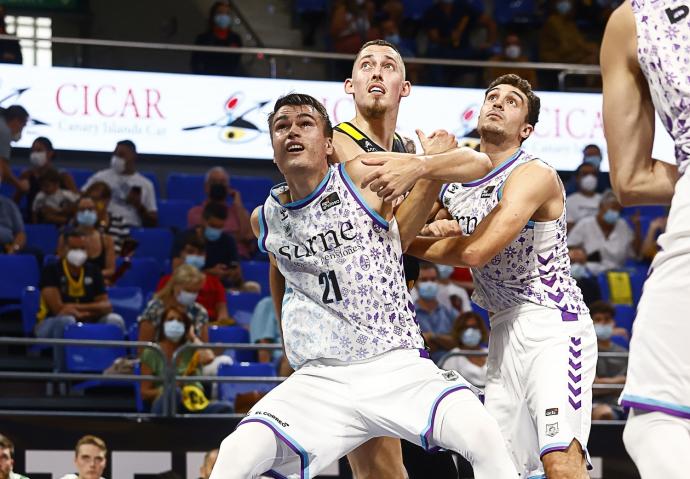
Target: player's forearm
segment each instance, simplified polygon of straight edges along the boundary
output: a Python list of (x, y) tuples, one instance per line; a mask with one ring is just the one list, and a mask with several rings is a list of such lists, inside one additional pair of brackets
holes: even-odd
[(475, 180), (484, 176), (490, 172), (492, 168), (492, 164), (487, 154), (482, 153), (468, 147), (459, 147), (443, 153), (422, 156), (421, 177), (428, 179), (442, 181), (447, 183), (454, 182), (469, 182)]
[(402, 248), (405, 252), (428, 219), (429, 213), (434, 205), (442, 184), (440, 181), (419, 180), (399, 207), (395, 214), (400, 234)]
[(676, 165), (664, 162), (650, 158), (643, 166), (632, 162), (616, 161), (614, 156), (611, 163), (611, 181), (613, 189), (620, 202), (625, 206), (631, 206), (643, 204), (670, 204), (678, 177), (678, 169)]
[(471, 266), (463, 259), (463, 250), (465, 247), (466, 237), (439, 238), (417, 237), (408, 248), (407, 253), (412, 256), (437, 264), (443, 264), (453, 266), (466, 267)]
[(77, 303), (74, 304), (78, 311), (92, 316), (102, 316), (108, 314), (112, 312), (112, 306), (109, 300), (105, 299), (107, 300), (103, 300), (85, 304)]

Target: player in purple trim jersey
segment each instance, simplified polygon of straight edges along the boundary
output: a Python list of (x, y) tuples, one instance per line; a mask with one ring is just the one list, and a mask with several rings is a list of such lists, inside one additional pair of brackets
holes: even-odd
[[(687, 318), (690, 304), (690, 176), (687, 171), (690, 160), (690, 2), (681, 0), (636, 0), (622, 4), (611, 16), (604, 35), (601, 53), (604, 125), (610, 162), (612, 187), (623, 205), (654, 204), (671, 204), (665, 233), (658, 238), (659, 252), (653, 260), (637, 310), (630, 347), (627, 380), (619, 402), (631, 409), (623, 437), (626, 448), (644, 479), (668, 478), (677, 479), (690, 477), (690, 349), (687, 343), (690, 336), (690, 323)], [(652, 159), (656, 112), (675, 143), (675, 164)]]

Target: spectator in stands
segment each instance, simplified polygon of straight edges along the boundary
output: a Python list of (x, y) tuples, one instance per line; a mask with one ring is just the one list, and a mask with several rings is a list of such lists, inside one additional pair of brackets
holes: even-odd
[[(520, 37), (516, 34), (510, 32), (505, 38), (500, 52), (489, 58), (489, 61), (494, 61), (520, 63), (530, 61), (524, 50)], [(537, 72), (532, 68), (504, 67), (490, 67), (485, 69), (485, 83), (488, 84), (496, 78), (509, 73), (516, 73), (529, 82), (534, 90), (537, 88)]]
[(540, 50), (540, 60), (544, 62), (588, 64), (598, 64), (598, 48), (596, 44), (586, 40), (576, 24), (574, 17), (574, 5), (572, 0), (558, 0), (551, 5), (552, 10), (540, 32), (539, 44)]
[[(18, 180), (28, 180), (29, 184), (29, 188), (27, 192), (23, 192), (19, 190), (15, 191), (14, 200), (18, 205), (25, 193), (27, 195), (27, 205), (33, 205), (35, 197), (40, 192), (39, 178), (46, 170), (54, 168), (54, 160), (56, 153), (50, 140), (45, 137), (37, 137), (32, 144), (29, 160), (31, 166), (23, 171)], [(60, 171), (60, 188), (77, 193), (78, 191), (72, 175), (66, 171)]]
[[(58, 261), (47, 264), (41, 273), (40, 284), (41, 299), (34, 334), (39, 338), (62, 338), (65, 327), (77, 322), (114, 324), (126, 332), (125, 322), (121, 316), (112, 312), (112, 306), (108, 298), (103, 278), (100, 269), (87, 262), (86, 239), (84, 231), (79, 228), (68, 228), (63, 234), (63, 247)], [(56, 365), (59, 370), (62, 366), (62, 351), (56, 347)]]
[(357, 53), (362, 44), (377, 37), (376, 32), (371, 25), (375, 11), (375, 6), (373, 2), (369, 0), (337, 0), (333, 5), (330, 26), (330, 34), (333, 51), (340, 53)]
[[(451, 280), (451, 276), (455, 268), (445, 265), (436, 265), (436, 269), (438, 273), (438, 291), (437, 298), (438, 302), (454, 314), (458, 314), (471, 311), (472, 309), (469, 296), (466, 290)], [(417, 289), (416, 288), (411, 291), (412, 300), (415, 301), (419, 298)]]
[[(487, 352), (486, 344), (488, 344), (489, 334), (486, 325), (480, 315), (474, 312), (467, 312), (459, 316), (454, 322), (452, 336), (457, 339), (459, 346), (452, 349), (450, 353), (456, 353), (461, 350), (470, 350)], [(458, 372), (468, 381), (475, 386), (482, 388), (486, 385), (487, 363), (487, 356), (451, 356), (441, 363), (439, 367), (449, 370), (454, 370)]]
[[(208, 314), (210, 322), (222, 325), (230, 325), (236, 322), (228, 315), (226, 295), (225, 289), (220, 281), (216, 276), (204, 273), (204, 281), (197, 298), (197, 302), (205, 308)], [(187, 264), (192, 266), (201, 271), (205, 265), (206, 259), (206, 248), (205, 241), (195, 235), (187, 235), (184, 239), (180, 253), (178, 257), (173, 259), (173, 267), (174, 269), (181, 264)], [(162, 277), (157, 287), (157, 291), (163, 289), (172, 276), (169, 274)]]
[(421, 263), (418, 281), (415, 286), (419, 299), (415, 302), (415, 306), (418, 322), (426, 343), (431, 348), (431, 356), (434, 361), (438, 361), (444, 354), (457, 345), (456, 339), (452, 337), (452, 327), (455, 316), (451, 310), (439, 303), (438, 298), (439, 285), (438, 280), (438, 272), (436, 266), (430, 263)]
[(570, 246), (568, 252), (571, 265), (571, 273), (582, 293), (584, 302), (588, 304), (601, 299), (601, 293), (598, 280), (587, 267), (587, 254), (583, 247), (577, 246)]
[(155, 190), (152, 182), (136, 171), (137, 152), (135, 144), (129, 140), (123, 140), (118, 142), (111, 159), (111, 168), (99, 171), (89, 178), (82, 189), (86, 192), (93, 182), (102, 181), (110, 186), (112, 198), (109, 206), (114, 214), (122, 214), (124, 224), (137, 227), (142, 226), (155, 227), (157, 223), (157, 208)]
[(21, 180), (15, 177), (10, 167), (9, 161), (11, 157), (11, 142), (18, 142), (21, 138), (22, 132), (29, 119), (29, 115), (26, 109), (19, 105), (12, 105), (5, 109), (0, 109), (0, 181), (9, 184), (19, 191), (26, 192), (30, 189), (28, 180)]
[(62, 226), (66, 224), (75, 213), (76, 203), (79, 197), (77, 193), (60, 187), (61, 183), (60, 173), (55, 168), (50, 168), (43, 171), (39, 179), (40, 190), (31, 206), (33, 221), (35, 223), (47, 223)]
[[(0, 41), (0, 63), (21, 64), (23, 63), (23, 59), (19, 41), (18, 39), (4, 39)], [(8, 34), (6, 26), (5, 13), (5, 9), (4, 5), (0, 5), (0, 34), (6, 35)]]
[(225, 208), (227, 214), (222, 230), (233, 237), (237, 246), (239, 255), (245, 258), (251, 258), (256, 251), (257, 247), (256, 239), (251, 230), (250, 215), (243, 203), (241, 193), (230, 186), (230, 177), (223, 167), (214, 167), (207, 172), (204, 187), (207, 198), (202, 204), (195, 206), (189, 210), (187, 218), (189, 227), (195, 227), (201, 225), (203, 221), (203, 210), (208, 203), (215, 203), (221, 205)]
[[(215, 1), (209, 12), (207, 30), (196, 37), (195, 44), (200, 45), (222, 47), (242, 47), (242, 38), (232, 30), (231, 7), (227, 1)], [(191, 59), (191, 69), (194, 74), (211, 75), (232, 76), (241, 75), (242, 71), (240, 61), (242, 57), (238, 54), (211, 52), (193, 52)]]
[[(615, 310), (608, 302), (598, 301), (589, 305), (596, 333), (599, 352), (628, 352), (625, 348), (612, 342), (611, 338), (614, 334), (615, 326)], [(594, 389), (592, 420), (603, 420), (624, 419), (624, 413), (618, 402), (621, 389)], [(621, 385), (625, 384), (627, 369), (627, 358), (598, 357), (594, 384)]]
[(91, 435), (84, 435), (77, 443), (75, 449), (75, 456), (74, 463), (77, 470), (77, 474), (67, 474), (60, 479), (103, 479), (102, 476), (107, 463), (107, 448), (105, 443), (101, 438)]
[[(270, 344), (282, 344), (282, 340), (280, 328), (276, 316), (272, 298), (269, 296), (260, 300), (255, 307), (251, 318), (250, 327), (250, 341), (253, 343)], [(258, 350), (258, 361), (264, 363), (274, 362), (281, 358), (283, 354), (282, 350)]]
[(84, 195), (93, 200), (98, 218), (97, 221), (97, 227), (100, 231), (108, 234), (113, 238), (115, 254), (126, 256), (122, 251), (124, 243), (129, 236), (130, 231), (129, 227), (125, 224), (125, 208), (119, 204), (111, 203), (111, 190), (107, 183), (100, 181), (96, 181), (86, 188)]
[[(72, 226), (78, 227), (84, 232), (86, 240), (87, 262), (93, 265), (100, 270), (106, 283), (108, 283), (115, 271), (115, 249), (114, 240), (112, 236), (98, 229), (98, 215), (95, 203), (91, 197), (87, 196), (82, 196), (78, 201), (75, 215), (72, 219)], [(64, 245), (64, 241), (61, 235), (58, 244), (58, 251), (61, 251)]]
[(209, 479), (217, 458), (219, 450), (217, 449), (212, 449), (205, 454), (202, 465), (200, 468), (200, 479)]
[(13, 472), (14, 462), (14, 444), (9, 438), (1, 434), (0, 435), (0, 479), (28, 479), (26, 476)]
[(10, 254), (14, 254), (23, 251), (26, 245), (26, 235), (24, 229), (24, 224), (18, 207), (13, 201), (5, 196), (0, 195), (0, 245), (2, 249), (1, 253)]
[(641, 255), (644, 260), (651, 262), (658, 252), (659, 248), (657, 240), (660, 235), (665, 232), (668, 216), (665, 216), (656, 218), (651, 221), (641, 247)]
[(601, 194), (596, 192), (598, 182), (597, 169), (592, 163), (583, 163), (578, 168), (576, 175), (577, 191), (567, 196), (566, 205), (566, 215), (568, 231), (582, 218), (596, 216), (601, 198)]
[(587, 144), (582, 151), (583, 159), (581, 164), (576, 171), (576, 175), (571, 175), (565, 186), (567, 195), (569, 195), (577, 191), (578, 187), (577, 178), (578, 180), (577, 174), (582, 166), (586, 164), (594, 166), (597, 178), (597, 186), (595, 190), (598, 193), (603, 193), (611, 189), (609, 173), (601, 171), (602, 153), (599, 147), (594, 144)]
[(622, 207), (613, 193), (609, 192), (602, 197), (597, 216), (584, 218), (577, 223), (568, 234), (568, 246), (581, 246), (587, 254), (587, 268), (595, 275), (608, 270), (622, 268), (626, 260), (638, 256), (641, 243), (641, 236), (639, 214), (632, 217), (631, 220), (635, 226), (634, 231), (620, 215)]
[[(141, 374), (146, 375), (153, 375), (161, 377), (166, 373), (167, 363), (171, 362), (176, 351), (187, 343), (202, 343), (196, 331), (195, 321), (184, 311), (189, 311), (189, 307), (182, 304), (170, 306), (162, 310), (155, 327), (152, 331), (153, 335), (152, 340), (159, 345), (165, 357), (161, 358), (159, 354), (147, 347), (141, 354)], [(205, 396), (202, 385), (198, 383), (180, 383), (176, 396), (179, 410), (198, 413), (221, 413), (232, 412), (232, 405), (223, 401), (209, 401)], [(176, 370), (177, 376), (195, 376), (203, 374), (201, 365), (211, 363), (215, 357), (213, 351), (205, 348), (199, 349), (187, 348), (178, 355)], [(151, 404), (151, 413), (162, 414), (164, 399), (162, 395), (163, 389), (161, 382), (141, 381), (141, 394), (143, 399)], [(200, 276), (198, 271), (187, 265), (182, 265), (176, 272), (182, 269)], [(169, 285), (176, 281), (174, 276)]]

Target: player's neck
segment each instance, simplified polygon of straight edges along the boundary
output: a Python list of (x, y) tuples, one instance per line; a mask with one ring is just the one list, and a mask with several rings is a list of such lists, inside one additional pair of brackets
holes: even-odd
[(480, 151), (488, 155), (494, 168), (500, 165), (516, 153), (520, 148), (520, 146), (513, 143), (508, 144), (506, 143), (496, 144), (482, 141), (480, 144)]
[(371, 139), (375, 143), (388, 151), (392, 150), (394, 140), (394, 136), (397, 120), (397, 110), (394, 112), (389, 112), (378, 118), (367, 118), (359, 112), (357, 112), (355, 118), (350, 122)]
[(324, 166), (316, 170), (312, 170), (296, 172), (285, 178), (289, 188), (289, 202), (299, 201), (305, 198), (315, 191), (318, 186), (328, 173), (328, 165), (324, 163)]

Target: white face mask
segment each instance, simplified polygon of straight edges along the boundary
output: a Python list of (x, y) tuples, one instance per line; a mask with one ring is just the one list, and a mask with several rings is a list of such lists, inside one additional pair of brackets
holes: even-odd
[(176, 298), (179, 303), (183, 305), (188, 306), (192, 305), (197, 299), (198, 293), (181, 290), (176, 297)]
[(71, 264), (76, 267), (81, 267), (86, 261), (88, 257), (87, 252), (82, 249), (73, 249), (68, 252), (66, 257), (67, 261)]
[(598, 179), (596, 175), (588, 174), (580, 179), (580, 186), (584, 191), (589, 192), (595, 191), (598, 185)]
[(126, 160), (123, 158), (116, 155), (112, 155), (111, 160), (111, 167), (116, 173), (120, 174), (124, 173), (126, 166)]
[(183, 322), (176, 319), (174, 320), (166, 321), (163, 325), (164, 333), (167, 338), (174, 342), (178, 342), (182, 337), (185, 333), (185, 327)]
[(517, 59), (520, 55), (521, 53), (521, 49), (519, 45), (510, 45), (505, 48), (505, 54), (507, 58), (512, 59)]
[(37, 167), (41, 167), (45, 165), (47, 161), (47, 153), (43, 151), (34, 151), (36, 152), (31, 152), (30, 157), (30, 161), (31, 165)]

